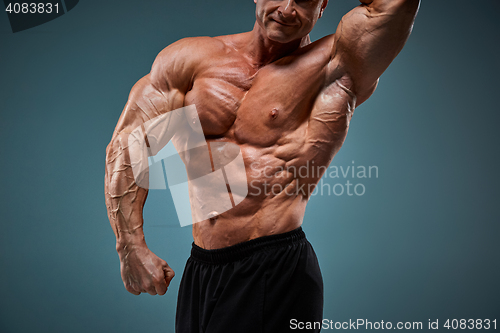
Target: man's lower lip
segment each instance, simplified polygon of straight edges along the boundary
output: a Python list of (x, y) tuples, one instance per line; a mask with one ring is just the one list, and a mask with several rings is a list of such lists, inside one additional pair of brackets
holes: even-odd
[(270, 19), (273, 21), (281, 25), (289, 27), (294, 26), (292, 25), (286, 24), (281, 22), (274, 19)]

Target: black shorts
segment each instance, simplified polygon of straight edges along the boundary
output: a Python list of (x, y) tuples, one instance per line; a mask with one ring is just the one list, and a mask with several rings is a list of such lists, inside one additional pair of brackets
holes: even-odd
[[(194, 244), (181, 281), (178, 297), (176, 320), (176, 333), (265, 333), (296, 332), (294, 323), (303, 322), (321, 322), (323, 313), (323, 282), (317, 258), (311, 245), (307, 240), (302, 228), (287, 233), (262, 237), (221, 249), (211, 250), (202, 249)], [(308, 332), (319, 332), (318, 328)]]

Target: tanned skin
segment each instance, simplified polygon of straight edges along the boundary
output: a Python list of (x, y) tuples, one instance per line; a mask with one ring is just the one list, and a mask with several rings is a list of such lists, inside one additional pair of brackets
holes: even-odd
[[(110, 222), (117, 239), (116, 247), (121, 263), (121, 275), (126, 289), (132, 293), (165, 294), (175, 271), (147, 248), (143, 232), (143, 209), (148, 191), (135, 185), (128, 152), (128, 137), (132, 130), (151, 119), (184, 106), (195, 104), (207, 142), (222, 141), (237, 144), (241, 150), (245, 164), (249, 195), (238, 205), (214, 218), (193, 224), (194, 243), (205, 249), (222, 248), (259, 237), (291, 231), (301, 225), (311, 191), (323, 174), (303, 178), (287, 170), (308, 164), (327, 167), (344, 142), (355, 107), (363, 103), (374, 92), (380, 76), (401, 50), (410, 34), (419, 5), (419, 0), (360, 0), (361, 4), (343, 17), (335, 33), (311, 43), (309, 33), (326, 8), (328, 0), (253, 0), (256, 4), (256, 21), (252, 31), (229, 36), (186, 38), (168, 46), (157, 56), (150, 73), (138, 81), (134, 86), (107, 149), (105, 184), (106, 203)], [(306, 192), (292, 191), (305, 183)], [(186, 167), (196, 168), (196, 164), (185, 159)], [(269, 191), (274, 186), (282, 191)], [(197, 161), (193, 155), (190, 161)]]

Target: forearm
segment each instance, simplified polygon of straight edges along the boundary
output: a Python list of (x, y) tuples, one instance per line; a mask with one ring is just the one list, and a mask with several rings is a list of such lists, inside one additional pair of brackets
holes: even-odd
[(184, 111), (169, 113), (170, 111), (177, 110), (184, 106), (184, 96), (193, 74), (193, 64), (185, 62), (193, 55), (188, 52), (189, 41), (183, 41), (171, 45), (161, 52), (157, 57), (150, 73), (139, 80), (131, 90), (127, 103), (120, 117), (112, 139), (107, 148), (106, 158), (105, 194), (109, 220), (116, 237), (118, 252), (123, 253), (134, 247), (145, 246), (143, 228), (143, 210), (149, 187), (149, 174), (148, 157), (157, 154), (169, 141), (185, 119)]
[(105, 181), (105, 196), (109, 220), (116, 237), (116, 248), (119, 253), (127, 252), (132, 248), (138, 246), (145, 246), (143, 227), (143, 209), (148, 191), (140, 187), (136, 184), (131, 165), (128, 149), (127, 134), (121, 133), (114, 137), (107, 149)]
[(120, 132), (116, 132), (106, 150), (105, 195), (109, 220), (116, 237), (116, 248), (120, 261), (120, 273), (126, 290), (135, 295), (144, 293), (164, 295), (175, 273), (165, 261), (161, 259), (148, 249), (145, 242), (143, 230), (143, 209), (148, 191), (137, 184), (142, 184), (141, 178), (149, 176), (147, 171), (141, 175), (134, 174), (130, 158), (130, 154), (134, 155), (133, 149), (129, 147), (129, 126)]

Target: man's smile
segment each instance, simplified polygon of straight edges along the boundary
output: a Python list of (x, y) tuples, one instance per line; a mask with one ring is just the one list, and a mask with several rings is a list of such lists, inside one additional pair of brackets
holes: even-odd
[(295, 23), (286, 23), (277, 19), (276, 19), (272, 17), (268, 18), (272, 21), (273, 21), (283, 26), (290, 27), (297, 26), (297, 24)]

